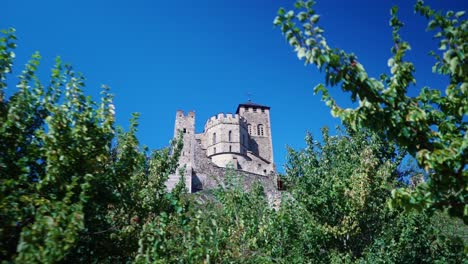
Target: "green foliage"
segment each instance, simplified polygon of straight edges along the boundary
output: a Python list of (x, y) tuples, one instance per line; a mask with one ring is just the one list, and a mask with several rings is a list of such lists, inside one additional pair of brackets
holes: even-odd
[[(288, 187), (288, 193), (283, 193), (282, 205), (277, 211), (268, 207), (262, 188), (258, 186), (249, 192), (243, 190), (241, 180), (231, 171), (223, 185), (227, 187), (199, 193), (193, 196), (186, 196), (180, 201), (175, 214), (164, 213), (144, 226), (136, 262), (141, 263), (153, 262), (158, 263), (232, 263), (372, 263), (376, 262), (395, 263), (408, 263), (459, 262), (463, 260), (463, 243), (457, 233), (444, 233), (436, 223), (442, 219), (418, 212), (407, 213), (393, 210), (386, 206), (391, 197), (391, 190), (397, 186), (400, 173), (397, 168), (403, 154), (395, 155), (396, 147), (382, 140), (380, 136), (372, 133), (354, 133), (350, 131), (350, 135), (332, 136), (324, 128), (322, 145), (308, 135), (306, 139), (307, 147), (300, 151), (290, 150), (285, 180)], [(451, 219), (445, 215), (445, 220)]]
[[(77, 240), (77, 233), (84, 228), (83, 208), (89, 200), (90, 183), (101, 173), (102, 162), (108, 155), (112, 133), (112, 122), (113, 116), (108, 109), (110, 102), (107, 96), (96, 110), (94, 103), (82, 94), (83, 78), (67, 65), (63, 66), (59, 58), (52, 72), (51, 81), (45, 88), (35, 76), (39, 64), (40, 56), (36, 52), (19, 77), (18, 87), (19, 91), (8, 99), (2, 97), (0, 117), (0, 167), (1, 191), (0, 204), (2, 227), (0, 233), (2, 246), (2, 258), (7, 259), (12, 257), (21, 262), (49, 262), (64, 255)], [(11, 70), (13, 52), (7, 50), (8, 57), (0, 61), (2, 68), (9, 68), (2, 75), (2, 88), (6, 87), (6, 73)], [(15, 39), (8, 35), (6, 39)]]
[(58, 57), (51, 73), (50, 82), (44, 86), (35, 75), (41, 58), (38, 53), (34, 54), (20, 75), (17, 86), (19, 90), (10, 97), (5, 99), (4, 90), (7, 86), (7, 74), (12, 72), (14, 40), (14, 30), (5, 31), (0, 43), (0, 152), (0, 247), (0, 260), (24, 263), (80, 262), (129, 261), (136, 255), (140, 233), (144, 224), (157, 216), (161, 212), (170, 212), (174, 210), (173, 199), (166, 193), (165, 182), (170, 174), (175, 171), (181, 148), (181, 140), (172, 142), (172, 153), (167, 149), (155, 151), (148, 157), (146, 149), (141, 150), (136, 137), (137, 115), (132, 120), (129, 132), (114, 131), (115, 110), (108, 89), (104, 87), (102, 100), (99, 105), (83, 94), (84, 77), (74, 72), (71, 66), (62, 64)]
[[(458, 234), (442, 234), (436, 224), (439, 219), (422, 212), (400, 212), (386, 206), (391, 197), (391, 191), (400, 183), (396, 180), (401, 177), (399, 166), (404, 153), (398, 150), (393, 143), (383, 140), (381, 135), (368, 132), (354, 132), (348, 128), (348, 135), (330, 136), (327, 129), (323, 129), (323, 144), (315, 140), (309, 134), (306, 138), (306, 149), (299, 151), (289, 150), (289, 160), (286, 169), (286, 181), (291, 197), (284, 201), (278, 215), (281, 220), (281, 234), (279, 238), (286, 246), (282, 250), (294, 245), (291, 249), (282, 252), (282, 257), (289, 262), (299, 263), (316, 262), (366, 262), (373, 263), (378, 260), (383, 263), (433, 263), (436, 259), (454, 262), (461, 261), (463, 257), (463, 243)], [(461, 224), (449, 224), (455, 226)]]
[[(0, 41), (0, 223), (0, 259), (2, 263), (286, 263), (336, 263), (340, 262), (373, 263), (377, 262), (394, 263), (460, 263), (463, 259), (463, 242), (460, 233), (466, 232), (466, 226), (441, 213), (433, 216), (422, 212), (400, 212), (386, 206), (397, 183), (396, 179), (414, 172), (400, 172), (397, 167), (404, 153), (377, 133), (347, 131), (348, 135), (330, 136), (325, 128), (321, 145), (309, 135), (306, 139), (307, 147), (299, 151), (289, 150), (289, 160), (284, 178), (288, 191), (283, 193), (282, 205), (278, 210), (272, 209), (261, 185), (255, 185), (245, 192), (243, 179), (230, 169), (220, 188), (187, 195), (184, 176), (169, 194), (164, 186), (170, 174), (176, 171), (182, 146), (181, 138), (171, 142), (170, 148), (149, 152), (136, 138), (138, 115), (133, 115), (128, 132), (114, 128), (115, 111), (108, 88), (104, 87), (100, 104), (83, 95), (84, 78), (57, 59), (48, 84), (44, 86), (35, 75), (41, 58), (36, 52), (19, 77), (18, 90), (7, 99), (4, 92), (13, 63), (14, 31), (10, 29)], [(279, 12), (291, 18), (292, 13)], [(179, 168), (179, 174), (184, 175), (183, 168)]]
[(256, 185), (251, 192), (244, 192), (240, 185), (230, 179), (235, 179), (236, 175), (231, 175), (225, 184), (230, 187), (226, 189), (217, 189), (210, 192), (203, 192), (191, 197), (185, 197), (178, 205), (176, 213), (172, 214), (162, 214), (154, 221), (145, 224), (136, 263), (143, 263), (154, 262), (159, 263), (216, 263), (225, 262), (248, 263), (272, 263), (271, 258), (263, 251), (265, 247), (269, 215), (272, 211), (267, 204), (261, 187)]
[(342, 50), (332, 48), (327, 44), (323, 29), (318, 26), (319, 17), (313, 8), (314, 1), (298, 1), (295, 6), (299, 13), (292, 11), (287, 12), (281, 8), (274, 22), (281, 30), (288, 42), (294, 49), (299, 59), (304, 59), (306, 64), (313, 64), (325, 73), (326, 85), (333, 86), (340, 86), (343, 91), (351, 93), (351, 99), (359, 102), (359, 106), (353, 109), (344, 109), (339, 107), (330, 95), (326, 86), (320, 84), (315, 89), (316, 93), (320, 92), (324, 101), (331, 109), (332, 115), (339, 117), (354, 129), (369, 128), (375, 131), (383, 131), (386, 137), (395, 141), (417, 159), (419, 164), (428, 174), (428, 181), (421, 184), (415, 189), (400, 189), (393, 191), (393, 205), (401, 204), (407, 207), (448, 209), (451, 214), (462, 218), (467, 222), (468, 210), (467, 200), (468, 196), (467, 150), (468, 142), (466, 116), (468, 112), (468, 67), (465, 55), (468, 51), (468, 22), (464, 18), (464, 11), (442, 13), (434, 11), (420, 0), (415, 4), (415, 11), (429, 19), (428, 29), (436, 32), (435, 36), (439, 41), (439, 50), (431, 54), (437, 59), (432, 71), (437, 74), (446, 75), (449, 81), (444, 95), (437, 89), (424, 87), (417, 97), (408, 97), (407, 92), (408, 87), (416, 82), (413, 75), (415, 69), (413, 64), (404, 60), (404, 56), (411, 46), (398, 35), (403, 24), (397, 17), (398, 7), (392, 7), (390, 25), (393, 30), (393, 45), (391, 49), (393, 57), (388, 60), (391, 76), (383, 75), (378, 79), (369, 77), (363, 66), (358, 62), (357, 57)]
[(290, 150), (289, 155), (290, 159), (287, 168), (287, 174), (291, 187), (291, 193), (296, 201), (307, 211), (308, 216), (323, 236), (320, 247), (330, 250), (336, 250), (340, 252), (350, 252), (354, 255), (360, 255), (364, 249), (380, 231), (382, 227), (389, 219), (389, 210), (385, 205), (395, 183), (396, 169), (399, 163), (399, 157), (395, 155), (391, 144), (382, 142), (377, 135), (370, 136), (363, 133), (354, 134), (350, 136), (329, 136), (326, 128), (323, 132), (324, 143), (320, 144), (309, 135), (306, 137), (307, 147), (301, 152)]
[(414, 212), (403, 213), (394, 221), (387, 224), (381, 234), (365, 252), (365, 257), (363, 262), (370, 263), (462, 263), (464, 258), (466, 257), (463, 253), (463, 242), (459, 236), (461, 234), (441, 234), (442, 229), (438, 228), (439, 221), (444, 220), (448, 220), (445, 225), (452, 226), (449, 222), (454, 221), (443, 214), (438, 214), (432, 217)]

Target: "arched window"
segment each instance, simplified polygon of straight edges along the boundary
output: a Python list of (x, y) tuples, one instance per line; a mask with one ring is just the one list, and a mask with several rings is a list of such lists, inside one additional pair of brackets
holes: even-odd
[(248, 134), (251, 135), (252, 135), (252, 125), (250, 124), (248, 124)]
[(258, 130), (258, 135), (263, 136), (264, 134), (264, 128), (262, 124), (260, 124), (259, 123), (258, 128), (257, 132)]
[(216, 133), (213, 133), (213, 144), (216, 144)]
[(228, 141), (231, 142), (232, 140), (232, 131), (229, 131), (228, 134)]

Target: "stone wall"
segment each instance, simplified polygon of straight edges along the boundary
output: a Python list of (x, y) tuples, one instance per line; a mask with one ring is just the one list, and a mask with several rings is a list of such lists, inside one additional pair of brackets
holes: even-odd
[[(248, 128), (250, 125), (250, 139), (249, 143), (250, 149), (254, 154), (263, 158), (273, 164), (273, 154), (271, 132), (270, 114), (269, 109), (250, 107), (243, 106), (239, 108), (239, 115), (245, 118)], [(261, 126), (261, 129), (258, 128)]]
[(206, 148), (206, 155), (209, 156), (215, 155), (221, 153), (234, 153), (245, 154), (248, 148), (248, 140), (242, 134), (245, 130), (246, 124), (244, 118), (238, 115), (226, 114), (221, 113), (210, 118), (206, 123), (203, 135), (205, 138), (202, 143), (204, 148)]
[(220, 167), (213, 163), (205, 154), (205, 150), (203, 149), (201, 144), (195, 144), (195, 149), (194, 164), (192, 172), (192, 193), (201, 190), (212, 189), (220, 186), (224, 186), (230, 177), (241, 184), (245, 190), (250, 190), (255, 183), (260, 183), (263, 187), (267, 196), (272, 197), (279, 195), (276, 186), (276, 175), (272, 173), (268, 175), (262, 175), (234, 169)]
[[(270, 200), (278, 200), (279, 194), (276, 184), (276, 170), (273, 160), (269, 107), (257, 105), (240, 104), (235, 115), (221, 113), (208, 119), (205, 125), (203, 133), (195, 134), (195, 113), (191, 111), (186, 114), (182, 111), (177, 111), (174, 132), (174, 138), (182, 131), (184, 145), (179, 162), (181, 167), (185, 166), (186, 184), (190, 192), (211, 189), (221, 186), (225, 186), (228, 182), (235, 182), (241, 185), (246, 191), (250, 190), (255, 183), (261, 184)], [(170, 191), (180, 180), (179, 171), (175, 174), (170, 176), (166, 185)], [(251, 125), (250, 132), (247, 124)]]
[[(186, 185), (189, 190), (193, 189), (191, 186), (191, 182), (192, 167), (194, 159), (194, 155), (195, 129), (195, 114), (192, 110), (186, 114), (180, 110), (176, 112), (176, 119), (174, 129), (174, 138), (178, 138), (179, 134), (182, 133), (183, 137), (183, 148), (179, 159), (179, 163), (181, 167), (185, 165), (185, 173)], [(168, 180), (166, 183), (166, 188), (171, 191), (180, 180), (180, 174), (178, 169), (175, 174), (170, 175)]]

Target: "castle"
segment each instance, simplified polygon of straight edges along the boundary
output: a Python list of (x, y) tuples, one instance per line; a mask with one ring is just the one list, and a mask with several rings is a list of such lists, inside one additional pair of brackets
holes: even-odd
[[(248, 101), (238, 105), (235, 115), (221, 113), (206, 120), (203, 133), (195, 133), (195, 114), (192, 110), (186, 114), (180, 110), (176, 112), (174, 135), (176, 139), (183, 132), (183, 147), (179, 162), (179, 168), (185, 167), (184, 174), (188, 191), (193, 192), (212, 188), (222, 183), (229, 169), (242, 177), (243, 183), (247, 189), (255, 182), (262, 184), (266, 192), (274, 192), (276, 188), (276, 169), (273, 158), (273, 153), (270, 116), (270, 107)], [(176, 174), (170, 175), (166, 185), (169, 191), (180, 181), (180, 168)]]

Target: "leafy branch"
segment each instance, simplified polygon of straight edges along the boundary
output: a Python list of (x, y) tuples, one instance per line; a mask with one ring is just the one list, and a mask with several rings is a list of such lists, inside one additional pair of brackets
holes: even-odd
[[(448, 209), (452, 214), (465, 219), (468, 214), (468, 206), (466, 202), (468, 198), (466, 162), (468, 155), (466, 150), (468, 143), (466, 114), (468, 113), (468, 65), (465, 55), (468, 51), (468, 22), (463, 19), (464, 11), (456, 12), (449, 11), (445, 14), (433, 10), (421, 1), (416, 2), (415, 11), (429, 19), (428, 29), (436, 31), (435, 37), (440, 40), (439, 49), (443, 52), (442, 57), (435, 52), (430, 53), (437, 59), (433, 69), (434, 73), (449, 76), (449, 83), (443, 96), (439, 89), (424, 87), (418, 97), (407, 96), (408, 87), (416, 83), (414, 76), (415, 67), (412, 63), (404, 60), (406, 52), (411, 49), (409, 43), (402, 39), (399, 33), (405, 24), (398, 18), (398, 7), (393, 7), (390, 12), (391, 16), (389, 24), (392, 28), (393, 44), (391, 50), (393, 55), (388, 61), (391, 75), (382, 74), (379, 79), (370, 77), (355, 55), (329, 46), (324, 35), (324, 30), (318, 26), (320, 16), (314, 10), (315, 1), (297, 1), (295, 5), (296, 10), (286, 11), (281, 7), (273, 23), (280, 27), (283, 34), (296, 53), (299, 59), (304, 59), (306, 65), (312, 64), (325, 73), (325, 85), (320, 84), (315, 87), (315, 93), (321, 93), (323, 101), (331, 108), (332, 115), (341, 119), (355, 130), (369, 128), (375, 131), (383, 131), (388, 140), (394, 140), (418, 160), (418, 164), (428, 172), (429, 178), (415, 190), (399, 189), (393, 192), (393, 205), (401, 204), (407, 207)], [(341, 108), (330, 95), (327, 86), (340, 86), (343, 91), (351, 94), (351, 100), (360, 104), (354, 108)]]

